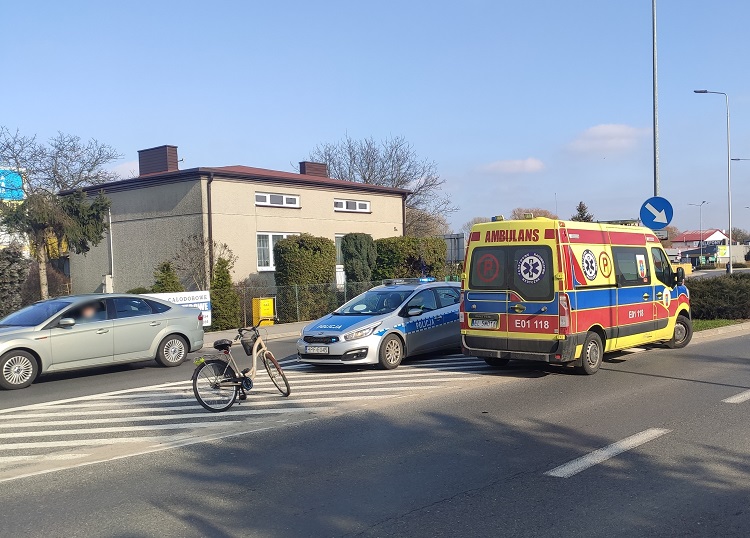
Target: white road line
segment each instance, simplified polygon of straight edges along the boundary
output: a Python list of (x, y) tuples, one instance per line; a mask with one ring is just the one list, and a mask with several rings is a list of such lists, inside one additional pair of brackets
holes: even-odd
[(174, 439), (185, 439), (186, 436), (167, 437), (135, 437), (107, 438), (101, 439), (97, 438), (89, 439), (67, 440), (31, 442), (24, 442), (0, 444), (0, 450), (20, 450), (46, 448), (55, 448), (79, 446), (91, 446), (110, 445), (126, 443), (160, 443), (171, 438)]
[(750, 390), (745, 391), (733, 396), (722, 400), (723, 403), (738, 404), (750, 400)]
[(0, 464), (5, 463), (12, 463), (26, 461), (32, 461), (36, 462), (41, 461), (60, 461), (76, 459), (80, 459), (88, 456), (91, 454), (62, 453), (64, 454), (49, 454), (45, 455), (39, 454), (15, 456), (4, 456), (0, 457)]
[(667, 429), (652, 428), (636, 434), (580, 457), (549, 471), (544, 473), (545, 475), (562, 478), (568, 478), (588, 468), (605, 461), (619, 454), (632, 449), (666, 434), (672, 431)]
[(93, 428), (46, 431), (18, 432), (10, 433), (0, 433), (0, 439), (29, 438), (68, 435), (79, 435), (144, 431), (161, 430), (185, 429), (198, 428), (208, 428), (228, 424), (237, 423), (241, 421), (229, 421), (225, 420), (220, 422), (197, 422), (174, 424), (164, 424), (144, 426), (129, 426), (105, 428)]
[[(187, 413), (150, 415), (144, 416), (133, 415), (132, 412), (125, 417), (92, 418), (67, 420), (20, 422), (31, 417), (27, 416), (18, 416), (12, 423), (0, 424), (0, 430), (28, 428), (35, 427), (63, 426), (97, 424), (106, 424), (120, 422), (139, 422), (162, 421), (202, 418), (220, 418), (221, 415), (209, 414), (205, 411), (200, 413)], [(276, 409), (248, 410), (237, 407), (224, 413), (251, 415), (256, 414), (277, 414), (289, 412), (300, 412), (309, 411), (313, 408), (293, 407)], [(338, 398), (317, 398), (304, 400), (309, 403), (332, 402), (338, 402)], [(285, 402), (277, 401), (267, 403), (278, 404), (286, 403), (290, 404), (302, 403), (302, 400), (285, 400)], [(414, 388), (417, 390), (429, 390), (442, 388), (438, 386), (423, 386)], [(48, 418), (61, 416), (56, 413), (52, 415), (42, 415), (38, 418)], [(152, 408), (156, 411), (162, 411), (166, 408)], [(340, 391), (343, 392), (356, 392), (356, 390)], [(53, 430), (49, 435), (54, 435), (57, 430)], [(383, 388), (383, 392), (391, 389)], [(388, 395), (378, 397), (387, 398)], [(318, 410), (327, 408), (314, 408)]]

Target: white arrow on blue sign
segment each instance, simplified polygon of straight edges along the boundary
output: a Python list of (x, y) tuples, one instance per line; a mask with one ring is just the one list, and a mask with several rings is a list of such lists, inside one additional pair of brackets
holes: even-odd
[(645, 201), (640, 210), (640, 218), (644, 226), (654, 230), (659, 230), (664, 228), (672, 221), (673, 215), (673, 208), (670, 202), (664, 198), (654, 196)]

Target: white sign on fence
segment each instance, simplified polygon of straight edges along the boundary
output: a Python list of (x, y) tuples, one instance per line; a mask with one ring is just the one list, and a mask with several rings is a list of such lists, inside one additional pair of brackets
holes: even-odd
[(194, 292), (156, 293), (144, 294), (148, 296), (161, 299), (179, 305), (198, 308), (203, 312), (203, 326), (211, 326), (211, 300), (209, 291), (196, 291)]

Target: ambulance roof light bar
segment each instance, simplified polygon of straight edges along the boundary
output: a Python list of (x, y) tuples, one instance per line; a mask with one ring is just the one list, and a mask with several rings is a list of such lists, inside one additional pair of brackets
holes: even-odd
[(525, 213), (523, 214), (524, 220), (532, 220), (534, 217), (533, 213)]
[(499, 215), (497, 216), (493, 216), (491, 219), (492, 222), (504, 221), (505, 220), (503, 215)]

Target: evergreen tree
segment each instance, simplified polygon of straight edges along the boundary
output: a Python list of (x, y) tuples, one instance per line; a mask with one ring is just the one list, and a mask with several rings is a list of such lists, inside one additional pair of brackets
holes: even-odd
[(214, 268), (214, 275), (211, 284), (211, 306), (212, 310), (211, 314), (212, 320), (211, 326), (212, 330), (223, 330), (236, 328), (240, 326), (240, 298), (233, 286), (230, 272), (232, 266), (229, 260), (222, 258), (218, 258)]
[(29, 272), (30, 260), (25, 257), (19, 245), (13, 244), (0, 250), (0, 318), (5, 316), (22, 307), (22, 289)]
[(155, 282), (152, 291), (155, 293), (168, 293), (185, 291), (179, 279), (172, 263), (168, 261), (165, 261), (156, 266), (154, 274)]
[(594, 218), (593, 214), (589, 213), (588, 207), (586, 205), (583, 201), (580, 201), (576, 208), (576, 212), (571, 218), (572, 221), (585, 222), (593, 222)]

